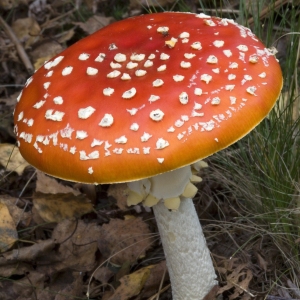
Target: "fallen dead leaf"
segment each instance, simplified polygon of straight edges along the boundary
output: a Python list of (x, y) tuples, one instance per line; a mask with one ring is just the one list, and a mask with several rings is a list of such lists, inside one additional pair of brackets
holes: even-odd
[(146, 250), (150, 248), (153, 241), (153, 238), (147, 224), (140, 218), (136, 218), (134, 219), (123, 220), (119, 219), (111, 219), (109, 224), (104, 224), (101, 228), (101, 233), (100, 238), (98, 241), (98, 246), (100, 251), (105, 258), (111, 257), (110, 260), (113, 264), (122, 265), (126, 262), (134, 263), (139, 258), (145, 255)]
[(118, 184), (114, 184), (110, 185), (107, 193), (108, 195), (114, 197), (117, 201), (117, 206), (121, 209), (123, 210), (128, 209), (127, 205), (128, 187), (126, 183), (122, 183)]
[(61, 193), (64, 194), (71, 193), (75, 195), (79, 195), (80, 193), (79, 191), (74, 189), (71, 187), (60, 184), (57, 180), (52, 177), (48, 176), (44, 173), (38, 170), (37, 171), (36, 192), (40, 192), (46, 194), (57, 194)]
[(18, 235), (15, 224), (4, 201), (0, 201), (0, 252), (4, 252), (13, 246), (14, 242), (18, 240)]
[(19, 176), (21, 175), (26, 167), (30, 164), (26, 161), (24, 159), (21, 155), (18, 148), (11, 144), (0, 144), (0, 164), (4, 167), (5, 167), (7, 171), (13, 171), (17, 172)]
[(128, 275), (124, 276), (120, 279), (121, 284), (116, 290), (114, 294), (109, 298), (107, 299), (112, 300), (125, 300), (129, 299), (134, 296), (138, 295), (143, 288), (145, 284), (145, 283), (149, 277), (153, 266), (148, 266)]
[(91, 17), (84, 23), (82, 22), (74, 22), (74, 24), (78, 25), (81, 29), (85, 31), (89, 35), (106, 26), (113, 22), (113, 18), (111, 17), (104, 17), (95, 15)]
[(24, 43), (26, 49), (29, 47), (38, 39), (41, 29), (39, 25), (36, 21), (36, 20), (30, 17), (28, 18), (22, 18), (18, 19), (12, 24), (12, 28), (16, 35), (20, 41), (20, 42)]
[(93, 207), (85, 195), (75, 195), (71, 193), (63, 194), (45, 194), (38, 192), (33, 195), (33, 203), (34, 207), (44, 221), (49, 222), (60, 222), (66, 219), (70, 219), (79, 218), (83, 215), (92, 211)]

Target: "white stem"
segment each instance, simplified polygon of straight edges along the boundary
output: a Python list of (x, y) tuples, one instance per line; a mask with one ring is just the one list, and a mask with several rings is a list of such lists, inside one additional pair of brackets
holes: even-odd
[(202, 230), (192, 199), (182, 199), (179, 210), (175, 212), (167, 209), (161, 201), (156, 205), (153, 208), (161, 238), (166, 259), (172, 287), (173, 300), (202, 300), (217, 283), (215, 279), (216, 277), (209, 251)]

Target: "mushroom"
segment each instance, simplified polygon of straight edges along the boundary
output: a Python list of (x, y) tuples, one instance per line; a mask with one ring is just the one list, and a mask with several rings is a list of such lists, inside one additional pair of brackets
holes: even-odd
[(199, 170), (202, 164), (199, 160), (227, 147), (247, 134), (265, 117), (274, 105), (282, 86), (281, 70), (275, 57), (250, 30), (231, 21), (201, 14), (167, 12), (140, 16), (114, 23), (75, 44), (44, 64), (26, 83), (17, 103), (14, 115), (15, 131), (21, 153), (28, 162), (46, 173), (68, 180), (94, 184), (128, 182), (129, 189), (128, 204), (142, 203), (153, 207), (164, 249), (172, 285), (173, 299), (203, 299), (216, 283), (216, 277), (210, 256), (192, 200), (197, 190), (191, 182), (197, 182), (202, 179), (194, 175), (193, 169)]

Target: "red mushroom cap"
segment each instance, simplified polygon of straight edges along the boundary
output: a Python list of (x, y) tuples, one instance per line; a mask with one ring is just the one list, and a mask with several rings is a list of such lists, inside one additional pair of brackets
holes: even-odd
[(46, 63), (28, 80), (20, 96), (15, 111), (15, 129), (21, 153), (28, 162), (47, 173), (65, 179), (90, 183), (106, 183), (130, 181), (152, 176), (187, 165), (221, 150), (244, 136), (264, 118), (274, 105), (282, 86), (282, 76), (279, 64), (271, 53), (250, 30), (230, 20), (188, 13), (159, 13), (135, 17), (111, 24), (70, 47)]

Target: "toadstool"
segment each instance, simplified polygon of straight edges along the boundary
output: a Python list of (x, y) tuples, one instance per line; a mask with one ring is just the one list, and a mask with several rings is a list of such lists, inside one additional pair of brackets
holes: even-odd
[(107, 183), (129, 182), (128, 204), (142, 203), (153, 207), (161, 236), (171, 280), (173, 299), (203, 299), (216, 283), (216, 277), (210, 256), (192, 200), (197, 190), (189, 181), (199, 181), (200, 177), (194, 176), (191, 168), (200, 168), (199, 160), (227, 147), (244, 136), (264, 118), (274, 105), (282, 86), (281, 70), (275, 57), (250, 30), (230, 20), (199, 14), (167, 12), (140, 16), (114, 23), (75, 44), (44, 64), (27, 82), (18, 99), (14, 115), (15, 131), (21, 153), (28, 162), (44, 172), (67, 180), (98, 184)]

